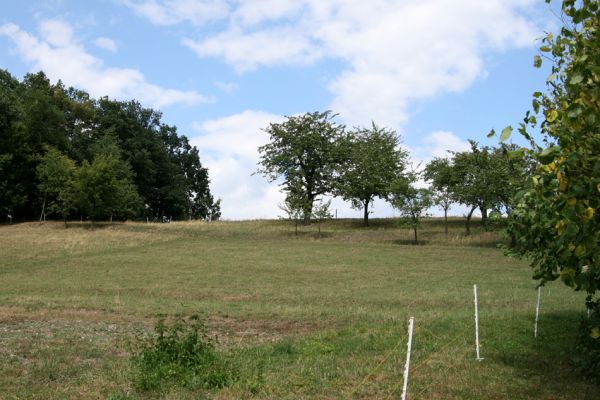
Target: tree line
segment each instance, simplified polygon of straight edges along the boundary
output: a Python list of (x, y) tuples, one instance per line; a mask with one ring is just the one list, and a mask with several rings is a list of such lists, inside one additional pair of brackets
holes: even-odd
[(176, 127), (165, 124), (159, 111), (143, 107), (138, 101), (118, 101), (104, 97), (94, 100), (86, 91), (64, 86), (60, 81), (52, 85), (43, 72), (28, 74), (20, 82), (4, 69), (0, 71), (0, 217), (22, 220), (43, 219), (49, 216), (65, 219), (85, 217), (91, 219), (133, 218), (218, 219), (220, 215), (220, 200), (215, 200), (210, 192), (208, 170), (201, 164), (197, 147), (190, 145), (188, 138), (178, 133)]
[[(473, 212), (479, 209), (485, 224), (491, 211), (508, 215), (513, 208), (512, 201), (517, 189), (525, 185), (534, 170), (535, 162), (525, 157), (514, 156), (517, 146), (501, 144), (497, 147), (480, 146), (472, 140), (470, 151), (450, 152), (446, 158), (435, 158), (423, 168), (409, 164), (409, 152), (402, 148), (400, 138), (394, 130), (380, 127), (373, 123), (369, 128), (359, 127), (351, 129), (335, 122), (335, 115), (331, 111), (317, 112), (288, 117), (283, 123), (271, 123), (265, 130), (270, 136), (270, 142), (259, 148), (260, 159), (258, 172), (272, 181), (279, 180), (287, 198), (283, 207), (287, 214), (308, 222), (315, 214), (315, 203), (317, 213), (322, 213), (322, 198), (327, 195), (341, 197), (355, 208), (363, 210), (363, 222), (365, 226), (369, 223), (369, 209), (376, 198), (385, 199), (405, 217), (415, 232), (420, 219), (429, 208), (436, 205), (443, 209), (446, 222), (448, 209), (454, 202), (470, 208), (466, 218), (466, 229), (469, 234)], [(420, 180), (428, 182), (430, 187), (424, 188), (416, 183)]]

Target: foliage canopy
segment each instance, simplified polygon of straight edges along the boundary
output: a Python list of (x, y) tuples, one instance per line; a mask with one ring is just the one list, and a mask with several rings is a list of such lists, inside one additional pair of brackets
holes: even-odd
[[(535, 66), (539, 67), (544, 59), (552, 62), (552, 73), (548, 79), (547, 92), (533, 93), (532, 112), (528, 112), (518, 131), (531, 142), (531, 148), (521, 150), (536, 160), (538, 164), (531, 186), (520, 191), (516, 197), (516, 205), (511, 215), (509, 231), (516, 239), (514, 251), (530, 259), (535, 272), (534, 277), (542, 283), (560, 278), (565, 284), (588, 293), (588, 307), (598, 309), (598, 300), (593, 297), (600, 286), (600, 218), (598, 211), (600, 203), (600, 2), (593, 0), (566, 0), (561, 3), (566, 22), (557, 36), (549, 34), (543, 39), (540, 54), (535, 59)], [(531, 130), (538, 125), (545, 141), (542, 146), (536, 144)]]

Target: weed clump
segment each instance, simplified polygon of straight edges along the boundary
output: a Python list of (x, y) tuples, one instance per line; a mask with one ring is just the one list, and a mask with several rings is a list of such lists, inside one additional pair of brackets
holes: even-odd
[(237, 375), (232, 364), (225, 354), (216, 350), (216, 339), (208, 335), (204, 323), (197, 315), (186, 318), (179, 317), (170, 324), (166, 323), (164, 318), (160, 318), (155, 326), (154, 334), (138, 337), (137, 342), (133, 345), (131, 361), (133, 369), (133, 383), (136, 389), (143, 391), (154, 390), (171, 386), (178, 386), (209, 389), (226, 387), (235, 381)]

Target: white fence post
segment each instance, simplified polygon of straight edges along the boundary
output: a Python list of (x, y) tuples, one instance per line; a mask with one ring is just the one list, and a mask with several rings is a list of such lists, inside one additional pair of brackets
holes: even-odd
[(476, 349), (476, 360), (479, 361), (484, 360), (480, 356), (479, 331), (478, 320), (478, 306), (477, 289), (477, 285), (475, 284), (473, 288), (474, 292), (474, 296), (475, 316), (475, 327)]
[(534, 338), (537, 338), (538, 326), (539, 312), (540, 302), (541, 290), (541, 286), (539, 286), (537, 291), (537, 295), (536, 312), (535, 316), (534, 333)]
[(407, 349), (407, 353), (405, 366), (403, 378), (404, 378), (403, 386), (403, 390), (401, 398), (402, 400), (406, 400), (407, 389), (408, 381), (409, 368), (410, 362), (410, 358), (412, 343), (413, 327), (414, 323), (414, 319), (412, 316), (409, 321), (408, 338)]

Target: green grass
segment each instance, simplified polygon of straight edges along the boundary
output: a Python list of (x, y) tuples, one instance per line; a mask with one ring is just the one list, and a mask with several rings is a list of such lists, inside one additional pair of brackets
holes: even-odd
[[(92, 230), (78, 223), (65, 230), (59, 223), (0, 226), (0, 398), (215, 398), (219, 399), (326, 398), (398, 398), (401, 390), (408, 317), (415, 316), (415, 334), (409, 385), (409, 399), (596, 399), (599, 387), (582, 379), (571, 364), (573, 342), (584, 307), (584, 296), (556, 283), (543, 289), (539, 337), (533, 340), (535, 285), (526, 262), (507, 258), (496, 246), (500, 235), (477, 228), (472, 236), (465, 238), (461, 219), (455, 219), (447, 238), (440, 220), (427, 221), (420, 235), (425, 245), (410, 246), (411, 233), (390, 220), (374, 220), (369, 228), (360, 228), (360, 221), (341, 220), (325, 223), (320, 236), (314, 226), (302, 228), (297, 237), (292, 226), (280, 221), (104, 225)], [(131, 382), (130, 348), (137, 334), (151, 332), (159, 314), (204, 315), (210, 334), (218, 337), (218, 349), (235, 367), (239, 378), (227, 388), (174, 387), (140, 393)], [(472, 284), (477, 283), (479, 290), (483, 362), (475, 362)]]

